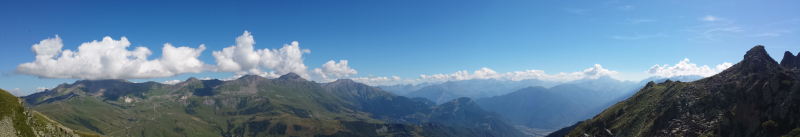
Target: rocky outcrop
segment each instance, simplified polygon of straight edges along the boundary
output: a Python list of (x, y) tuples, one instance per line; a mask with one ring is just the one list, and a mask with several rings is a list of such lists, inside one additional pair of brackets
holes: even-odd
[(784, 56), (780, 63), (781, 66), (787, 69), (795, 69), (800, 68), (800, 53), (796, 56), (791, 53), (790, 51), (786, 51), (784, 54)]
[(578, 136), (586, 134), (600, 136), (612, 134), (616, 136), (769, 136), (778, 136), (790, 134), (792, 130), (800, 126), (800, 110), (797, 106), (800, 102), (800, 74), (797, 69), (791, 70), (785, 68), (787, 60), (779, 64), (769, 56), (763, 46), (756, 46), (746, 53), (742, 61), (714, 76), (691, 82), (668, 81), (656, 84), (648, 84), (633, 96), (612, 106), (593, 118), (586, 121), (570, 132), (567, 136)]

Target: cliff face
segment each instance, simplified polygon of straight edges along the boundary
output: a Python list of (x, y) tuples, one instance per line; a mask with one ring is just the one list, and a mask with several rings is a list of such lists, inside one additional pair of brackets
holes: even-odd
[(775, 61), (768, 55), (763, 46), (756, 46), (747, 52), (743, 60), (730, 68), (716, 75), (693, 82), (668, 81), (657, 84), (653, 82), (649, 83), (631, 98), (616, 104), (591, 119), (584, 122), (568, 134), (568, 136), (581, 136), (585, 135), (600, 136), (699, 136), (704, 135), (727, 136), (778, 136), (788, 134), (800, 125), (800, 76), (797, 70), (790, 70)]
[(799, 52), (797, 56), (791, 55), (793, 54), (789, 51), (784, 52), (784, 56), (780, 63), (781, 66), (787, 69), (795, 69), (800, 68), (800, 54)]

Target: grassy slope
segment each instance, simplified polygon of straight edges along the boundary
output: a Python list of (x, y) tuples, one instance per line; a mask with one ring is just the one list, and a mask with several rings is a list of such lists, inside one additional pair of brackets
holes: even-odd
[(61, 125), (38, 112), (24, 108), (26, 107), (20, 102), (23, 101), (4, 90), (0, 89), (0, 118), (3, 122), (0, 126), (13, 126), (13, 131), (0, 131), (0, 135), (7, 136), (21, 136), (25, 137), (32, 136), (42, 136), (46, 135), (55, 136), (96, 136), (98, 135), (89, 134), (72, 130)]

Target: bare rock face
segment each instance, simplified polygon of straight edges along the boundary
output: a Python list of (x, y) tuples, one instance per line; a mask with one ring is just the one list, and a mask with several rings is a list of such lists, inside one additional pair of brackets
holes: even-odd
[(784, 56), (780, 63), (781, 66), (787, 69), (793, 69), (800, 68), (800, 53), (796, 56), (791, 53), (790, 51), (786, 51), (784, 54)]

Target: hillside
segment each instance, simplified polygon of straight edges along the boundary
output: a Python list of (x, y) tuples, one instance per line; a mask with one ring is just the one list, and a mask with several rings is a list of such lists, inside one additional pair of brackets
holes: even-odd
[(36, 111), (26, 108), (23, 104), (23, 100), (16, 97), (4, 90), (0, 88), (0, 136), (5, 137), (21, 137), (42, 136), (65, 137), (92, 137), (98, 135), (89, 134), (77, 131), (67, 128)]
[[(400, 96), (396, 96), (382, 90), (349, 80), (341, 80), (322, 84), (308, 81), (293, 72), (276, 79), (267, 79), (259, 76), (249, 75), (231, 81), (187, 79), (186, 81), (172, 85), (151, 82), (143, 83), (133, 83), (123, 80), (84, 80), (69, 84), (62, 84), (53, 89), (23, 97), (31, 107), (72, 129), (110, 136), (416, 136), (439, 135), (478, 136), (490, 135), (495, 136), (521, 136), (519, 132), (512, 128), (504, 129), (507, 125), (500, 116), (493, 115), (477, 107), (464, 115), (487, 118), (491, 120), (475, 119), (446, 119), (432, 117), (442, 112), (433, 110), (455, 111), (460, 108), (432, 106)], [(488, 130), (483, 127), (474, 125), (488, 125), (493, 127)]]
[(800, 132), (800, 106), (800, 83), (798, 71), (784, 68), (769, 56), (763, 46), (755, 46), (746, 53), (742, 61), (714, 76), (691, 82), (672, 81), (668, 80), (661, 83), (650, 82), (643, 88), (627, 100), (617, 103), (591, 119), (587, 120), (570, 132), (567, 136), (582, 136), (586, 135), (597, 136), (702, 136), (779, 136), (788, 134), (792, 132)]

